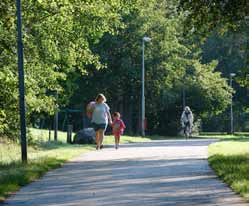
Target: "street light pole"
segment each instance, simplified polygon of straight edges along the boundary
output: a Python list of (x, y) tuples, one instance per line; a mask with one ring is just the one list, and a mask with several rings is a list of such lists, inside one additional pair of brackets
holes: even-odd
[(56, 89), (55, 94), (56, 102), (55, 107), (54, 122), (54, 141), (57, 141), (58, 139), (58, 92)]
[(141, 135), (144, 136), (145, 136), (145, 124), (144, 126), (145, 122), (145, 94), (144, 90), (145, 80), (145, 71), (144, 56), (144, 52), (145, 42), (147, 42), (151, 41), (151, 38), (147, 37), (143, 37), (142, 42), (142, 95), (141, 100), (142, 98), (141, 107)]
[[(231, 95), (231, 99), (230, 112), (230, 130), (231, 134), (234, 134), (234, 127), (233, 112), (233, 95)], [(232, 89), (232, 80), (234, 79), (231, 79), (237, 75), (234, 73), (230, 73), (230, 86)]]
[(182, 101), (183, 111), (185, 109), (186, 105), (186, 96), (185, 83), (185, 76), (183, 80), (182, 94)]
[(21, 10), (21, 0), (16, 0), (17, 18), (18, 39), (18, 66), (19, 86), (19, 100), (20, 112), (20, 116), (21, 140), (21, 152), (22, 160), (23, 162), (27, 162), (27, 148), (26, 133), (26, 129), (25, 110), (25, 96), (24, 79), (24, 75), (23, 56), (23, 50), (22, 33), (22, 29)]
[(145, 136), (144, 119), (145, 121), (145, 102), (144, 87), (144, 75), (145, 71), (144, 64), (144, 39), (142, 41), (142, 95), (141, 99), (142, 97), (141, 108), (141, 134), (143, 136)]

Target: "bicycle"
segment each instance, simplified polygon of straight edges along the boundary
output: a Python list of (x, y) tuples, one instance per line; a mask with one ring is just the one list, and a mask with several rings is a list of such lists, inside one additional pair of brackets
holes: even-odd
[(184, 128), (183, 126), (184, 131), (184, 135), (186, 139), (190, 139), (189, 138), (191, 135), (192, 131), (190, 125), (190, 123), (188, 122), (186, 123), (184, 123)]

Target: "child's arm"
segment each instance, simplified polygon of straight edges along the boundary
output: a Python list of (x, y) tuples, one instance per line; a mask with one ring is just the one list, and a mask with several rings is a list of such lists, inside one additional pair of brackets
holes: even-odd
[(122, 128), (126, 128), (126, 127), (123, 121), (121, 119), (121, 126)]

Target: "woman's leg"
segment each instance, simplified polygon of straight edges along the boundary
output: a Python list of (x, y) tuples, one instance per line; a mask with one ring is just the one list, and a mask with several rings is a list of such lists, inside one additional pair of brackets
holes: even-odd
[(96, 133), (96, 149), (99, 149), (100, 147), (100, 139), (99, 130), (97, 130)]
[(99, 131), (99, 135), (100, 147), (103, 143), (104, 135), (105, 130), (101, 129)]

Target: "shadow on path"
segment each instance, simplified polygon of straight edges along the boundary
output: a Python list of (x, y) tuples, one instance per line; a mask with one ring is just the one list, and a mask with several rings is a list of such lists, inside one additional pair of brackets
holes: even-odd
[[(77, 161), (70, 162), (61, 168), (50, 172), (41, 180), (23, 188), (15, 197), (9, 199), (5, 205), (22, 206), (125, 206), (195, 206), (199, 205), (206, 206), (245, 206), (245, 203), (228, 188), (215, 177), (206, 160), (197, 156), (193, 158), (180, 158), (168, 159), (163, 155), (167, 155), (167, 147), (181, 147), (183, 152), (185, 147), (189, 147), (188, 151), (197, 147), (208, 146), (208, 140), (200, 141), (171, 141), (163, 141), (125, 145), (118, 151), (111, 149), (89, 153), (88, 156), (83, 156)], [(133, 159), (122, 159), (104, 160), (105, 156), (120, 156), (120, 152), (135, 156)], [(152, 147), (160, 148), (151, 154), (149, 159), (145, 156), (137, 156), (133, 148), (140, 149), (145, 153), (149, 152)], [(102, 157), (102, 161), (95, 161), (90, 159), (95, 156)]]

